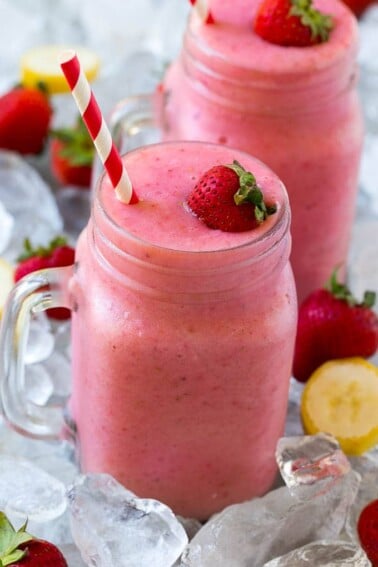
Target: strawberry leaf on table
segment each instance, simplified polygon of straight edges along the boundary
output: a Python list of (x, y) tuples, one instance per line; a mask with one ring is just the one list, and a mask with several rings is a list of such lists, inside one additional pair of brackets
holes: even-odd
[(47, 541), (34, 538), (33, 536), (26, 532), (27, 522), (16, 531), (3, 512), (0, 512), (0, 567), (5, 567), (9, 566), (18, 567), (68, 567), (65, 558), (57, 547), (53, 544)]
[(26, 523), (17, 531), (16, 531), (3, 512), (0, 512), (0, 565), (3, 567), (13, 564), (23, 558), (26, 553), (24, 549), (19, 549), (19, 546), (33, 539), (31, 535), (26, 532)]
[(30, 258), (34, 257), (38, 257), (45, 258), (49, 257), (56, 248), (67, 244), (67, 240), (63, 235), (59, 235), (51, 240), (47, 247), (38, 246), (34, 249), (29, 238), (25, 238), (24, 243), (24, 249), (21, 255), (18, 255), (17, 262), (21, 262)]
[(51, 162), (51, 169), (55, 177), (64, 185), (75, 185), (81, 187), (90, 187), (92, 168), (95, 153), (94, 144), (81, 117), (79, 115), (77, 122), (73, 128), (63, 128), (50, 131), (52, 139), (50, 148)]
[(94, 157), (94, 146), (87, 129), (81, 117), (79, 117), (74, 128), (62, 128), (49, 131), (51, 136), (63, 142), (62, 148), (59, 153), (61, 157), (66, 159), (74, 166), (91, 165)]

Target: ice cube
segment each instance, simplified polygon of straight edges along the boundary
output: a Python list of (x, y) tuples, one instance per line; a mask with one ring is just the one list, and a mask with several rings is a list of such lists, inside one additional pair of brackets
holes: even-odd
[(58, 546), (63, 554), (66, 560), (69, 567), (85, 567), (86, 565), (82, 559), (80, 552), (77, 547), (73, 544), (63, 544)]
[(3, 454), (0, 458), (0, 509), (4, 510), (7, 515), (14, 517), (26, 517), (31, 521), (44, 522), (59, 517), (66, 509), (65, 487), (60, 481), (25, 459)]
[(42, 522), (33, 520), (28, 522), (27, 529), (28, 527), (28, 532), (36, 538), (47, 540), (54, 544), (59, 546), (65, 544), (69, 544), (73, 545), (73, 541), (70, 526), (68, 511), (66, 510), (64, 513), (55, 519)]
[(188, 541), (184, 528), (167, 506), (155, 500), (138, 498), (131, 492), (127, 490), (108, 474), (89, 474), (80, 476), (68, 493), (69, 507), (73, 537), (84, 559), (92, 567), (168, 567), (174, 564), (180, 556)]
[(0, 234), (0, 255), (6, 249), (9, 243), (11, 238), (14, 225), (14, 220), (11, 214), (7, 210), (0, 200), (0, 225), (1, 229)]
[(180, 516), (176, 516), (177, 518), (184, 528), (188, 537), (189, 541), (190, 541), (201, 528), (202, 527), (202, 523), (198, 520), (193, 518), (187, 518)]
[(341, 450), (338, 442), (333, 436), (323, 433), (311, 436), (284, 437), (277, 442), (276, 459), (282, 476), (292, 495), (299, 499), (305, 499), (323, 491), (350, 471), (351, 467), (350, 463), (345, 455)]
[(325, 540), (321, 541), (317, 541), (302, 547), (282, 556), (265, 563), (264, 567), (338, 567), (345, 567), (349, 566), (358, 567), (370, 567), (371, 564), (365, 553), (359, 546), (343, 541), (330, 541)]
[(356, 495), (360, 479), (358, 473), (351, 471), (326, 491), (306, 501), (297, 501), (291, 495), (287, 487), (279, 488), (260, 498), (240, 504), (230, 506), (209, 520), (190, 542), (182, 556), (182, 566), (189, 567), (243, 567), (259, 567), (269, 560), (313, 541), (326, 538), (333, 539), (338, 537), (344, 525), (346, 515)]
[(30, 322), (30, 326), (28, 334), (28, 339), (24, 358), (25, 364), (32, 364), (43, 361), (49, 357), (53, 351), (54, 347), (54, 338), (47, 318), (44, 313), (39, 313), (38, 315), (34, 315)]
[[(373, 291), (378, 290), (378, 264), (376, 260), (378, 249), (377, 239), (378, 229), (378, 218), (366, 218), (361, 217), (356, 220), (353, 227), (351, 247), (350, 249), (348, 267), (348, 277), (349, 285), (358, 300), (362, 300), (365, 290), (371, 290)], [(376, 214), (378, 214), (378, 183), (374, 185), (375, 196), (371, 195), (371, 205), (375, 207)], [(376, 147), (376, 154), (374, 157), (372, 165), (375, 177), (376, 165), (378, 162), (378, 138), (377, 136)], [(376, 304), (375, 309), (378, 309)]]
[(71, 355), (71, 324), (70, 320), (62, 321), (55, 321), (51, 320), (53, 324), (53, 331), (55, 339), (55, 347), (58, 352), (62, 354), (70, 361)]
[(74, 240), (75, 240), (86, 225), (90, 214), (91, 196), (90, 191), (85, 189), (71, 186), (67, 186), (56, 192), (56, 199), (59, 210), (64, 222), (64, 232)]
[(70, 394), (71, 386), (70, 361), (62, 354), (58, 351), (54, 351), (52, 355), (46, 360), (42, 364), (44, 371), (48, 373), (53, 387), (53, 394), (55, 399), (64, 400)]
[(357, 532), (357, 525), (358, 519), (363, 508), (372, 501), (378, 499), (378, 447), (370, 451), (359, 457), (351, 457), (351, 462), (353, 469), (357, 471), (361, 476), (361, 481), (358, 492), (352, 506), (346, 522), (345, 530), (348, 537), (353, 541), (359, 542), (359, 538)]
[(30, 237), (33, 245), (46, 245), (53, 237), (62, 232), (63, 224), (53, 196), (49, 188), (35, 169), (17, 154), (13, 152), (0, 151), (0, 200), (14, 219), (14, 224), (11, 239), (3, 255), (12, 262), (18, 257), (23, 247), (23, 242), (26, 237)]
[(23, 457), (60, 479), (62, 470), (63, 472), (66, 466), (72, 466), (75, 452), (74, 447), (66, 441), (44, 441), (27, 437), (15, 431), (8, 426), (0, 416), (0, 453), (17, 457)]
[(300, 413), (300, 405), (304, 384), (299, 382), (295, 379), (291, 377), (290, 383), (288, 404), (285, 431), (285, 436), (303, 435), (303, 427), (301, 422)]
[(41, 364), (33, 364), (25, 367), (25, 390), (27, 399), (37, 406), (43, 406), (46, 404), (53, 392), (53, 384), (48, 373)]

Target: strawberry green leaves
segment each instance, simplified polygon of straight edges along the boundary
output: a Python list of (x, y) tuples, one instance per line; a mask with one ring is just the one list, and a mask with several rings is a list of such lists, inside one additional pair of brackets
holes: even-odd
[(3, 512), (0, 512), (0, 567), (5, 567), (14, 563), (22, 559), (25, 554), (25, 550), (19, 548), (20, 545), (33, 539), (31, 535), (26, 532), (26, 523), (17, 531), (16, 531)]

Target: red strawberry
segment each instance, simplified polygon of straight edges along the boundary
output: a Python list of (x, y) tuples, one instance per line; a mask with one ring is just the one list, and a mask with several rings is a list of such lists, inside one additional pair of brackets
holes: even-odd
[(47, 137), (52, 111), (47, 95), (39, 89), (35, 88), (28, 88), (18, 87), (0, 97), (0, 148), (11, 150), (24, 154), (37, 154), (42, 151)]
[(364, 507), (358, 519), (357, 529), (361, 545), (371, 562), (373, 567), (378, 567), (378, 500), (374, 500)]
[[(34, 249), (28, 239), (25, 240), (23, 253), (18, 259), (19, 263), (15, 271), (14, 278), (16, 282), (29, 273), (46, 268), (68, 266), (74, 264), (75, 250), (66, 244), (66, 240), (63, 236), (58, 236), (49, 243), (48, 247), (38, 247)], [(70, 310), (66, 308), (51, 308), (46, 311), (49, 317), (61, 320), (70, 318)]]
[(374, 4), (374, 0), (343, 0), (346, 5), (353, 11), (355, 15), (359, 18), (363, 13), (370, 5)]
[(375, 293), (366, 291), (363, 303), (358, 303), (345, 285), (337, 282), (336, 271), (332, 276), (327, 288), (315, 291), (303, 302), (299, 310), (297, 334), (293, 367), (293, 374), (297, 380), (305, 382), (316, 368), (328, 360), (359, 356), (367, 358), (373, 355), (378, 347), (378, 317), (371, 308), (375, 301)]
[(51, 131), (51, 136), (54, 138), (51, 144), (50, 150), (51, 154), (51, 168), (53, 173), (59, 182), (65, 185), (73, 185), (89, 188), (91, 180), (92, 168), (94, 153), (94, 146), (89, 134), (80, 116), (77, 123), (74, 128), (64, 128)]
[(227, 232), (240, 232), (250, 230), (257, 226), (271, 214), (276, 211), (276, 206), (267, 206), (264, 202), (262, 193), (257, 185), (256, 180), (252, 173), (246, 171), (235, 159), (233, 164), (215, 166), (203, 174), (187, 199), (187, 203), (192, 212), (210, 228), (217, 229)]
[(0, 565), (16, 567), (68, 567), (66, 560), (58, 548), (48, 541), (35, 539), (30, 534), (26, 532), (26, 525), (25, 523), (17, 532), (2, 511), (0, 514)]
[(331, 16), (322, 13), (315, 9), (312, 4), (312, 0), (263, 0), (257, 12), (254, 22), (254, 29), (257, 34), (265, 40), (271, 43), (283, 46), (291, 46), (304, 47), (323, 42), (327, 40), (332, 29), (333, 24)]

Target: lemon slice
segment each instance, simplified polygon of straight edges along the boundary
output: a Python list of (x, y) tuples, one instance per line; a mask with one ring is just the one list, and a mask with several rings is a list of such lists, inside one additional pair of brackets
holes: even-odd
[(0, 317), (1, 319), (3, 309), (9, 292), (12, 288), (14, 283), (13, 276), (14, 278), (14, 271), (12, 266), (7, 262), (4, 259), (0, 258)]
[(100, 65), (99, 59), (95, 53), (89, 49), (80, 47), (75, 48), (68, 46), (48, 45), (31, 49), (25, 53), (21, 59), (21, 81), (24, 86), (29, 87), (35, 87), (38, 83), (43, 82), (46, 86), (50, 94), (69, 92), (69, 87), (59, 65), (59, 58), (63, 52), (69, 49), (73, 49), (77, 54), (83, 71), (89, 81), (95, 79), (98, 73)]
[(346, 454), (353, 455), (359, 455), (378, 444), (378, 368), (364, 359), (356, 357), (352, 358), (331, 361), (322, 365), (312, 374), (303, 391), (301, 403), (301, 415), (304, 428), (307, 434), (315, 434), (319, 432), (329, 433), (335, 437)]

